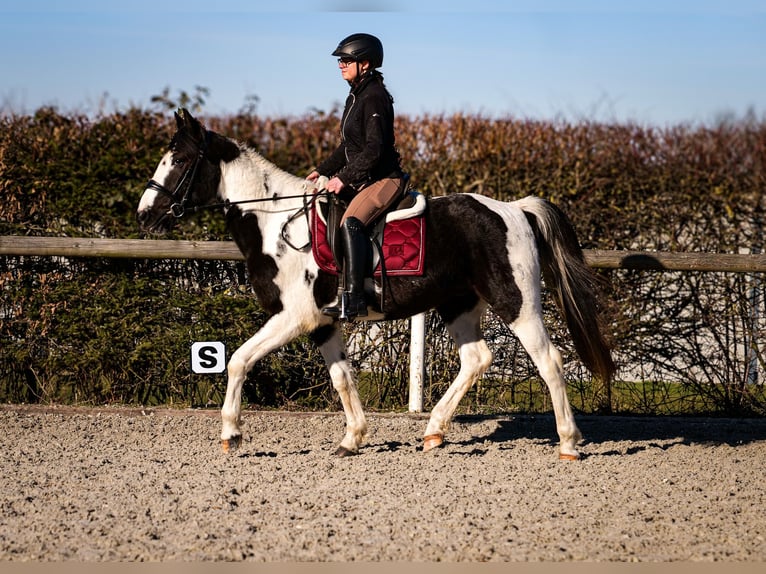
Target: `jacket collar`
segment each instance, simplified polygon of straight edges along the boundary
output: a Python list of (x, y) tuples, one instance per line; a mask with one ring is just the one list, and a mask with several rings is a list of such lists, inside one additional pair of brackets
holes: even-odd
[(354, 94), (358, 94), (362, 90), (374, 79), (379, 75), (373, 70), (368, 72), (359, 79), (359, 81), (351, 85), (350, 93)]

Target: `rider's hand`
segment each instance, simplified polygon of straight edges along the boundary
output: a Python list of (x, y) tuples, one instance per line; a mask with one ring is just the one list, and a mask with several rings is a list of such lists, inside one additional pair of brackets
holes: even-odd
[(337, 194), (342, 190), (345, 185), (338, 177), (334, 177), (329, 180), (326, 186), (326, 189), (331, 192)]
[(316, 182), (320, 175), (318, 171), (314, 170), (306, 177), (307, 180), (312, 182)]

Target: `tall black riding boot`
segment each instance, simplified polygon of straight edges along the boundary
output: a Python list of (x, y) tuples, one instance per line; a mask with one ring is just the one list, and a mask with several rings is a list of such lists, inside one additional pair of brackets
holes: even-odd
[(367, 316), (367, 306), (364, 291), (364, 285), (369, 249), (369, 240), (362, 222), (354, 217), (348, 217), (341, 226), (341, 236), (344, 253), (344, 266), (345, 290), (341, 293), (338, 305), (324, 308), (323, 314), (350, 321), (359, 316)]

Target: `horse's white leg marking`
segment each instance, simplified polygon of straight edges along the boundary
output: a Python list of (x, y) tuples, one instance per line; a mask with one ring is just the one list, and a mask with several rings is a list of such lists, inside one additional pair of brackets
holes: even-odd
[(482, 376), (493, 360), (493, 356), (485, 341), (480, 335), (480, 319), (485, 307), (481, 304), (473, 310), (463, 315), (446, 327), (457, 344), (461, 364), (459, 373), (444, 395), (433, 409), (424, 436), (424, 451), (428, 451), (435, 447), (440, 445), (461, 400), (474, 383)]
[(549, 390), (555, 415), (557, 429), (560, 439), (560, 458), (568, 460), (580, 458), (579, 454), (575, 447), (582, 437), (575, 423), (566, 392), (566, 384), (563, 374), (563, 362), (560, 352), (553, 345), (542, 319), (540, 272), (538, 253), (531, 230), (525, 222), (523, 212), (511, 208), (508, 203), (503, 214), (510, 230), (515, 230), (516, 236), (509, 235), (507, 245), (508, 260), (511, 265), (516, 283), (522, 295), (522, 304), (519, 315), (510, 325), (539, 371)]
[(580, 459), (576, 446), (582, 436), (575, 422), (566, 392), (566, 384), (563, 374), (563, 361), (560, 353), (551, 342), (539, 313), (530, 313), (526, 317), (519, 319), (510, 326), (530, 356), (547, 386), (550, 392), (556, 423), (557, 431), (560, 438), (560, 458), (567, 460)]
[(287, 343), (305, 331), (285, 313), (280, 313), (271, 317), (257, 333), (236, 350), (230, 359), (227, 367), (228, 377), (226, 396), (221, 412), (222, 420), (222, 428), (221, 439), (225, 451), (230, 446), (236, 447), (241, 435), (240, 424), (241, 396), (242, 386), (248, 373), (256, 362), (271, 351)]
[(333, 386), (338, 393), (343, 407), (346, 419), (346, 433), (335, 454), (342, 455), (356, 453), (364, 440), (367, 430), (367, 424), (361, 401), (358, 392), (355, 375), (351, 366), (345, 356), (345, 346), (340, 328), (336, 329), (332, 337), (319, 347), (327, 365)]

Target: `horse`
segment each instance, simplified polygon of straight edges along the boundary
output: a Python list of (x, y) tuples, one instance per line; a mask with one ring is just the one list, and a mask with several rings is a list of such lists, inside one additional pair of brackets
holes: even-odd
[[(435, 308), (456, 345), (460, 366), (457, 376), (431, 411), (423, 437), (423, 452), (442, 446), (452, 418), (463, 396), (490, 366), (494, 357), (481, 333), (480, 319), (488, 306), (515, 333), (549, 389), (559, 440), (559, 459), (579, 460), (578, 444), (582, 439), (567, 397), (562, 355), (552, 343), (543, 321), (541, 298), (542, 280), (555, 298), (581, 361), (594, 376), (608, 382), (616, 372), (610, 349), (602, 332), (597, 279), (585, 262), (575, 230), (562, 210), (546, 199), (531, 195), (508, 203), (473, 193), (457, 193), (427, 198), (425, 256), (422, 275), (387, 277), (384, 290), (370, 276), (366, 283), (369, 304), (368, 315), (354, 320), (376, 321), (402, 319)], [(320, 312), (338, 298), (339, 277), (318, 267), (310, 247), (311, 236), (304, 212), (320, 191), (314, 183), (280, 169), (249, 146), (207, 129), (184, 108), (175, 111), (176, 131), (140, 199), (136, 216), (141, 229), (156, 236), (166, 234), (185, 214), (208, 206), (222, 210), (230, 234), (245, 258), (249, 282), (269, 318), (261, 328), (232, 354), (227, 365), (227, 388), (221, 411), (221, 446), (226, 453), (241, 446), (241, 389), (248, 373), (263, 356), (305, 333), (319, 348), (341, 402), (347, 426), (335, 456), (359, 454), (368, 426), (357, 388), (355, 372), (347, 358), (341, 322)]]

